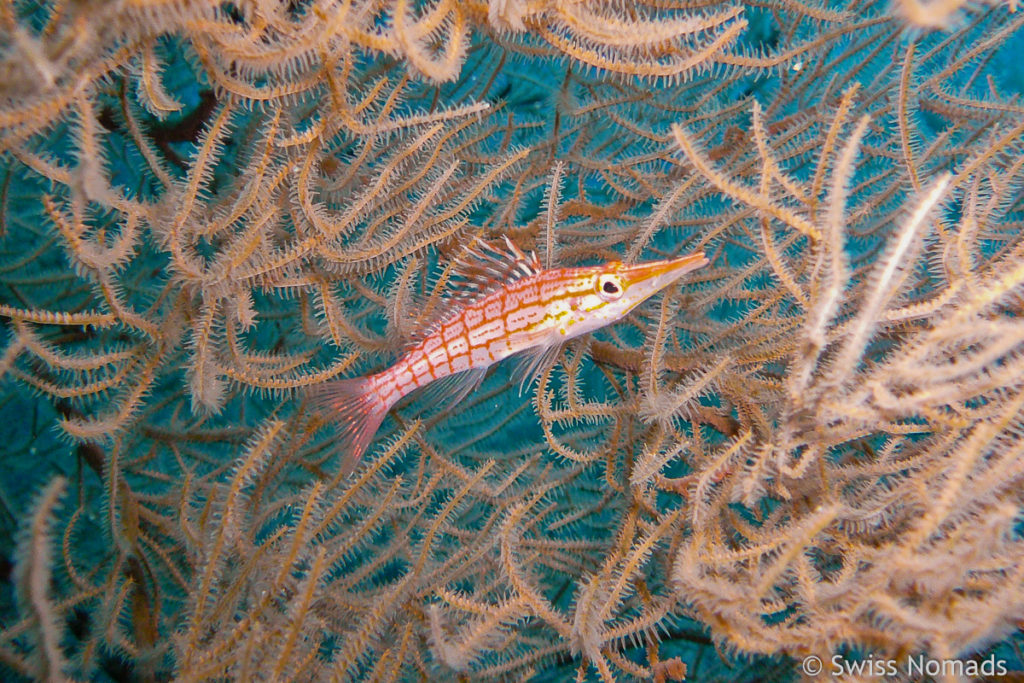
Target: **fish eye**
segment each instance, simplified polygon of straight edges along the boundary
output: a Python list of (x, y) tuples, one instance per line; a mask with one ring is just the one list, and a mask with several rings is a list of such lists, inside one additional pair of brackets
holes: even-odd
[(608, 301), (614, 300), (620, 297), (623, 290), (621, 282), (617, 276), (610, 274), (601, 274), (597, 280), (597, 293), (604, 299)]

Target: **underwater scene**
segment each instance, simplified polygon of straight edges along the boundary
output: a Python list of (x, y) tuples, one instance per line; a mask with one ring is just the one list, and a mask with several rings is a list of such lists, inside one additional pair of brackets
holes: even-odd
[(0, 0), (0, 681), (1024, 681), (1024, 10), (1016, 0), (232, 0)]

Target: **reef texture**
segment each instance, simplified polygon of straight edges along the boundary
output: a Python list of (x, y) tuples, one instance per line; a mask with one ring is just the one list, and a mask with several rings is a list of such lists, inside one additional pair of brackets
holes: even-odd
[[(754, 661), (762, 676), (790, 677), (804, 655), (969, 657), (1014, 637), (1024, 618), (1024, 195), (1024, 109), (1019, 65), (1024, 17), (1011, 2), (735, 2), (284, 0), (4, 0), (0, 7), (0, 354), (5, 428), (32, 429), (27, 441), (3, 443), (3, 542), (7, 557), (0, 670), (23, 679), (216, 680), (623, 679), (743, 678)], [(336, 430), (310, 408), (309, 387), (386, 365), (441, 305), (453, 263), (474, 239), (506, 236), (550, 265), (661, 258), (704, 249), (712, 263), (613, 327), (568, 345), (524, 392), (504, 366), (461, 404), (438, 409), (431, 397), (398, 405), (352, 476), (341, 475)]]

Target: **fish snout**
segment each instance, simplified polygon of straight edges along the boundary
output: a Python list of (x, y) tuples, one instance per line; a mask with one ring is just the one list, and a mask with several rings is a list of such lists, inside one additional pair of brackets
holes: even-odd
[(709, 261), (702, 250), (675, 258), (624, 266), (620, 276), (631, 294), (635, 290), (645, 298), (653, 294), (674, 282), (687, 273), (707, 265)]

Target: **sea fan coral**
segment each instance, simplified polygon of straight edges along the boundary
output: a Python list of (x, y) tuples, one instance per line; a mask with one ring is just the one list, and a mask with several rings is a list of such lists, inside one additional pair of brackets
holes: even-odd
[[(1022, 511), (1024, 115), (1019, 65), (1024, 19), (1012, 3), (639, 3), (530, 0), (338, 2), (332, 0), (49, 2), (0, 3), (0, 303), (5, 444), (0, 517), (13, 572), (1, 599), (0, 665), (11, 678), (350, 679), (597, 677), (604, 680), (791, 678), (796, 658), (1002, 657), (1008, 670), (1024, 670), (1010, 649), (1024, 617)], [(393, 408), (359, 468), (343, 472), (337, 431), (309, 406), (309, 391), (328, 380), (384, 367), (432, 316), (473, 239), (503, 235), (550, 266), (666, 258), (703, 250), (712, 262), (614, 326), (568, 344), (522, 396), (514, 374), (499, 366), (458, 406), (415, 397)]]

